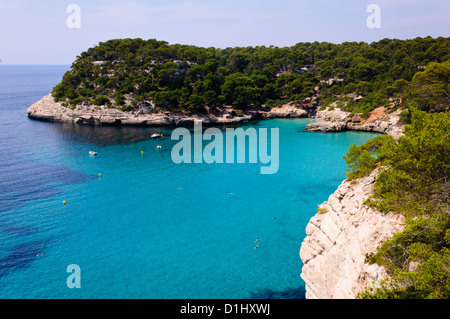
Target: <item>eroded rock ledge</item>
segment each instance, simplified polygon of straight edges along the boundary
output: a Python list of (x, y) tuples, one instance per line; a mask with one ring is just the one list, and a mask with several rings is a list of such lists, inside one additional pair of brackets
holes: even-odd
[(189, 115), (165, 113), (152, 113), (153, 109), (141, 106), (136, 110), (129, 112), (124, 112), (115, 108), (109, 108), (101, 106), (93, 106), (77, 105), (74, 109), (63, 106), (62, 103), (54, 101), (52, 95), (47, 95), (40, 100), (29, 107), (27, 111), (29, 117), (33, 119), (45, 121), (100, 125), (128, 125), (151, 126), (167, 126), (190, 125), (196, 120), (202, 120), (204, 125), (211, 124), (234, 124), (246, 122), (256, 119), (267, 118), (296, 118), (309, 117), (311, 112), (315, 111), (315, 107), (301, 102), (292, 102), (287, 104), (280, 108), (275, 108), (268, 110), (262, 108), (258, 109), (251, 109), (243, 116), (232, 115), (232, 107), (224, 107), (219, 114), (207, 114)]
[(396, 214), (390, 214), (386, 215), (363, 204), (371, 193), (379, 171), (375, 170), (368, 176), (359, 179), (354, 183), (344, 180), (337, 190), (331, 195), (327, 201), (319, 205), (319, 213), (312, 217), (306, 229), (306, 237), (301, 245), (300, 258), (304, 264), (301, 275), (306, 284), (306, 299), (351, 299), (370, 285), (376, 285), (377, 281), (384, 279), (386, 275), (384, 268), (377, 265), (369, 265), (364, 262), (367, 253), (376, 252), (379, 246), (395, 233), (401, 231), (404, 227), (403, 216)]
[(338, 132), (350, 130), (359, 131), (374, 132), (388, 134), (396, 138), (400, 137), (403, 133), (404, 125), (400, 124), (400, 114), (403, 110), (398, 110), (390, 112), (384, 107), (380, 107), (372, 111), (368, 119), (363, 119), (359, 113), (350, 118), (350, 113), (343, 111), (337, 108), (331, 111), (329, 110), (317, 111), (316, 117), (319, 122), (309, 123), (304, 130), (314, 132)]

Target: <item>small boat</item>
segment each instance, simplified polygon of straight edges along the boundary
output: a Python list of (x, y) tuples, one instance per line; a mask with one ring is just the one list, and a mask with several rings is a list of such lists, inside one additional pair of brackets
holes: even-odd
[(158, 138), (162, 137), (162, 134), (160, 133), (155, 133), (150, 136), (153, 138)]
[(94, 156), (97, 155), (97, 152), (91, 151), (89, 151), (89, 154)]

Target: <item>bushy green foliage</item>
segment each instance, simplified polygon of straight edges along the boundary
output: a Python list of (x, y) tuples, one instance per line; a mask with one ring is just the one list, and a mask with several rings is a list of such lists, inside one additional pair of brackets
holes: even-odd
[(123, 105), (121, 108), (122, 111), (124, 112), (128, 112), (132, 110), (133, 108), (133, 106), (131, 105)]
[(383, 148), (378, 154), (383, 160), (383, 164), (390, 168), (381, 173), (374, 189), (374, 196), (382, 201), (376, 206), (384, 211), (408, 211), (412, 214), (417, 211), (428, 213), (434, 209), (434, 205), (429, 207), (429, 203), (441, 203), (444, 199), (448, 199), (449, 191), (447, 182), (450, 166), (450, 116), (449, 112), (433, 114), (412, 110), (412, 124), (405, 126), (405, 136), (399, 138), (398, 143), (391, 143)]
[[(92, 100), (101, 95), (111, 98), (115, 107), (122, 108), (125, 98), (139, 102), (152, 100), (160, 110), (189, 110), (199, 113), (205, 106), (218, 107), (227, 104), (243, 110), (249, 106), (267, 104), (273, 108), (273, 101), (301, 100), (316, 94), (316, 88), (320, 89), (320, 101), (329, 98), (334, 99), (346, 94), (354, 93), (363, 95), (363, 99), (352, 101), (344, 106), (349, 111), (367, 114), (377, 106), (384, 105), (389, 97), (401, 98), (409, 88), (414, 76), (414, 83), (425, 83), (427, 79), (415, 74), (428, 72), (417, 67), (431, 63), (450, 60), (450, 39), (426, 37), (403, 41), (386, 39), (371, 44), (352, 42), (337, 44), (323, 42), (299, 43), (291, 47), (268, 47), (264, 46), (217, 49), (176, 44), (170, 45), (165, 41), (134, 39), (118, 39), (102, 42), (80, 54), (61, 82), (53, 90), (52, 94), (57, 101), (76, 104), (81, 100), (96, 104)], [(410, 99), (418, 99), (426, 93), (416, 89), (416, 94), (410, 94)], [(335, 78), (333, 84), (326, 81)]]
[(372, 195), (366, 203), (384, 213), (399, 213), (404, 215), (406, 225), (404, 231), (396, 234), (382, 245), (375, 254), (367, 256), (367, 261), (385, 266), (392, 279), (383, 283), (381, 288), (362, 293), (360, 297), (365, 298), (450, 298), (450, 210), (449, 206), (450, 190), (449, 180), (450, 162), (450, 113), (426, 113), (411, 108), (411, 124), (405, 126), (405, 135), (396, 141), (389, 137), (378, 137), (359, 147), (353, 146), (345, 156), (348, 166), (348, 178), (356, 178), (369, 173), (375, 166), (380, 165), (380, 173), (375, 184)]
[(109, 98), (107, 96), (101, 95), (99, 96), (94, 98), (93, 100), (93, 104), (96, 105), (100, 106), (109, 103)]
[(444, 111), (450, 109), (450, 60), (442, 63), (431, 62), (426, 68), (425, 71), (417, 73), (414, 75), (410, 91), (408, 92), (408, 96), (415, 106), (423, 110), (430, 111)]
[(383, 159), (377, 153), (383, 151), (379, 148), (395, 143), (392, 137), (387, 135), (383, 135), (374, 138), (362, 145), (358, 146), (354, 144), (350, 146), (349, 150), (343, 157), (347, 164), (346, 172), (348, 181), (353, 179), (365, 176), (372, 172), (380, 162)]
[(393, 279), (389, 281), (384, 281), (380, 288), (375, 289), (373, 288), (360, 294), (359, 298), (370, 299), (450, 299), (450, 250), (445, 247), (436, 252), (428, 250), (427, 245), (412, 245), (415, 249), (409, 249), (407, 253), (412, 257), (414, 256), (414, 251), (418, 250), (422, 253), (420, 258), (421, 262), (415, 271), (402, 271), (398, 269), (393, 273)]

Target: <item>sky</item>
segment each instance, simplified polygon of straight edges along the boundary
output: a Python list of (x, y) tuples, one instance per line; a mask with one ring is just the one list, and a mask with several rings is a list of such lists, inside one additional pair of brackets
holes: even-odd
[[(97, 44), (111, 39), (128, 38), (156, 39), (174, 43), (221, 48), (241, 46), (273, 45), (280, 47), (291, 46), (301, 42), (323, 41), (337, 43), (348, 41), (362, 41), (370, 43), (384, 38), (411, 39), (417, 37), (450, 37), (450, 0), (237, 0), (133, 0), (129, 1), (117, 0), (0, 0), (0, 64), (61, 64), (70, 65), (80, 53)], [(379, 9), (379, 28), (368, 28), (367, 20), (373, 21), (375, 11), (367, 11), (369, 4), (376, 4)], [(73, 3), (80, 8), (79, 20), (73, 20), (75, 12), (66, 10)], [(68, 20), (79, 22), (79, 28), (71, 28)]]

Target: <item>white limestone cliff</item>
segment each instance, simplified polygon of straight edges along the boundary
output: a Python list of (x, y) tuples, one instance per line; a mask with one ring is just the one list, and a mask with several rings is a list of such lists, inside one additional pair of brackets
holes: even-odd
[(266, 118), (300, 118), (309, 116), (313, 108), (308, 105), (292, 102), (286, 104), (279, 108), (274, 108), (267, 110), (263, 108), (252, 110), (241, 116), (233, 115), (233, 110), (231, 106), (225, 106), (216, 114), (194, 114), (188, 115), (180, 113), (160, 112), (154, 114), (152, 107), (142, 105), (128, 112), (124, 112), (116, 108), (110, 108), (105, 106), (85, 105), (77, 105), (71, 108), (65, 106), (60, 102), (55, 102), (51, 94), (49, 94), (30, 106), (27, 111), (29, 117), (33, 119), (52, 122), (60, 122), (81, 124), (102, 125), (122, 125), (155, 126), (189, 125), (196, 121), (202, 121), (204, 125), (211, 124), (235, 124), (247, 122), (257, 119)]
[(379, 246), (395, 233), (401, 231), (404, 226), (403, 217), (397, 214), (383, 214), (363, 204), (370, 195), (379, 170), (374, 170), (370, 175), (359, 179), (354, 183), (344, 180), (337, 190), (331, 195), (327, 201), (319, 205), (318, 213), (312, 217), (306, 228), (306, 237), (301, 245), (300, 257), (304, 265), (302, 270), (301, 277), (306, 283), (306, 299), (348, 299), (355, 298), (358, 293), (364, 290), (370, 285), (376, 285), (377, 281), (384, 279), (386, 275), (384, 268), (377, 265), (369, 265), (365, 263), (365, 257), (367, 253), (376, 252)]

